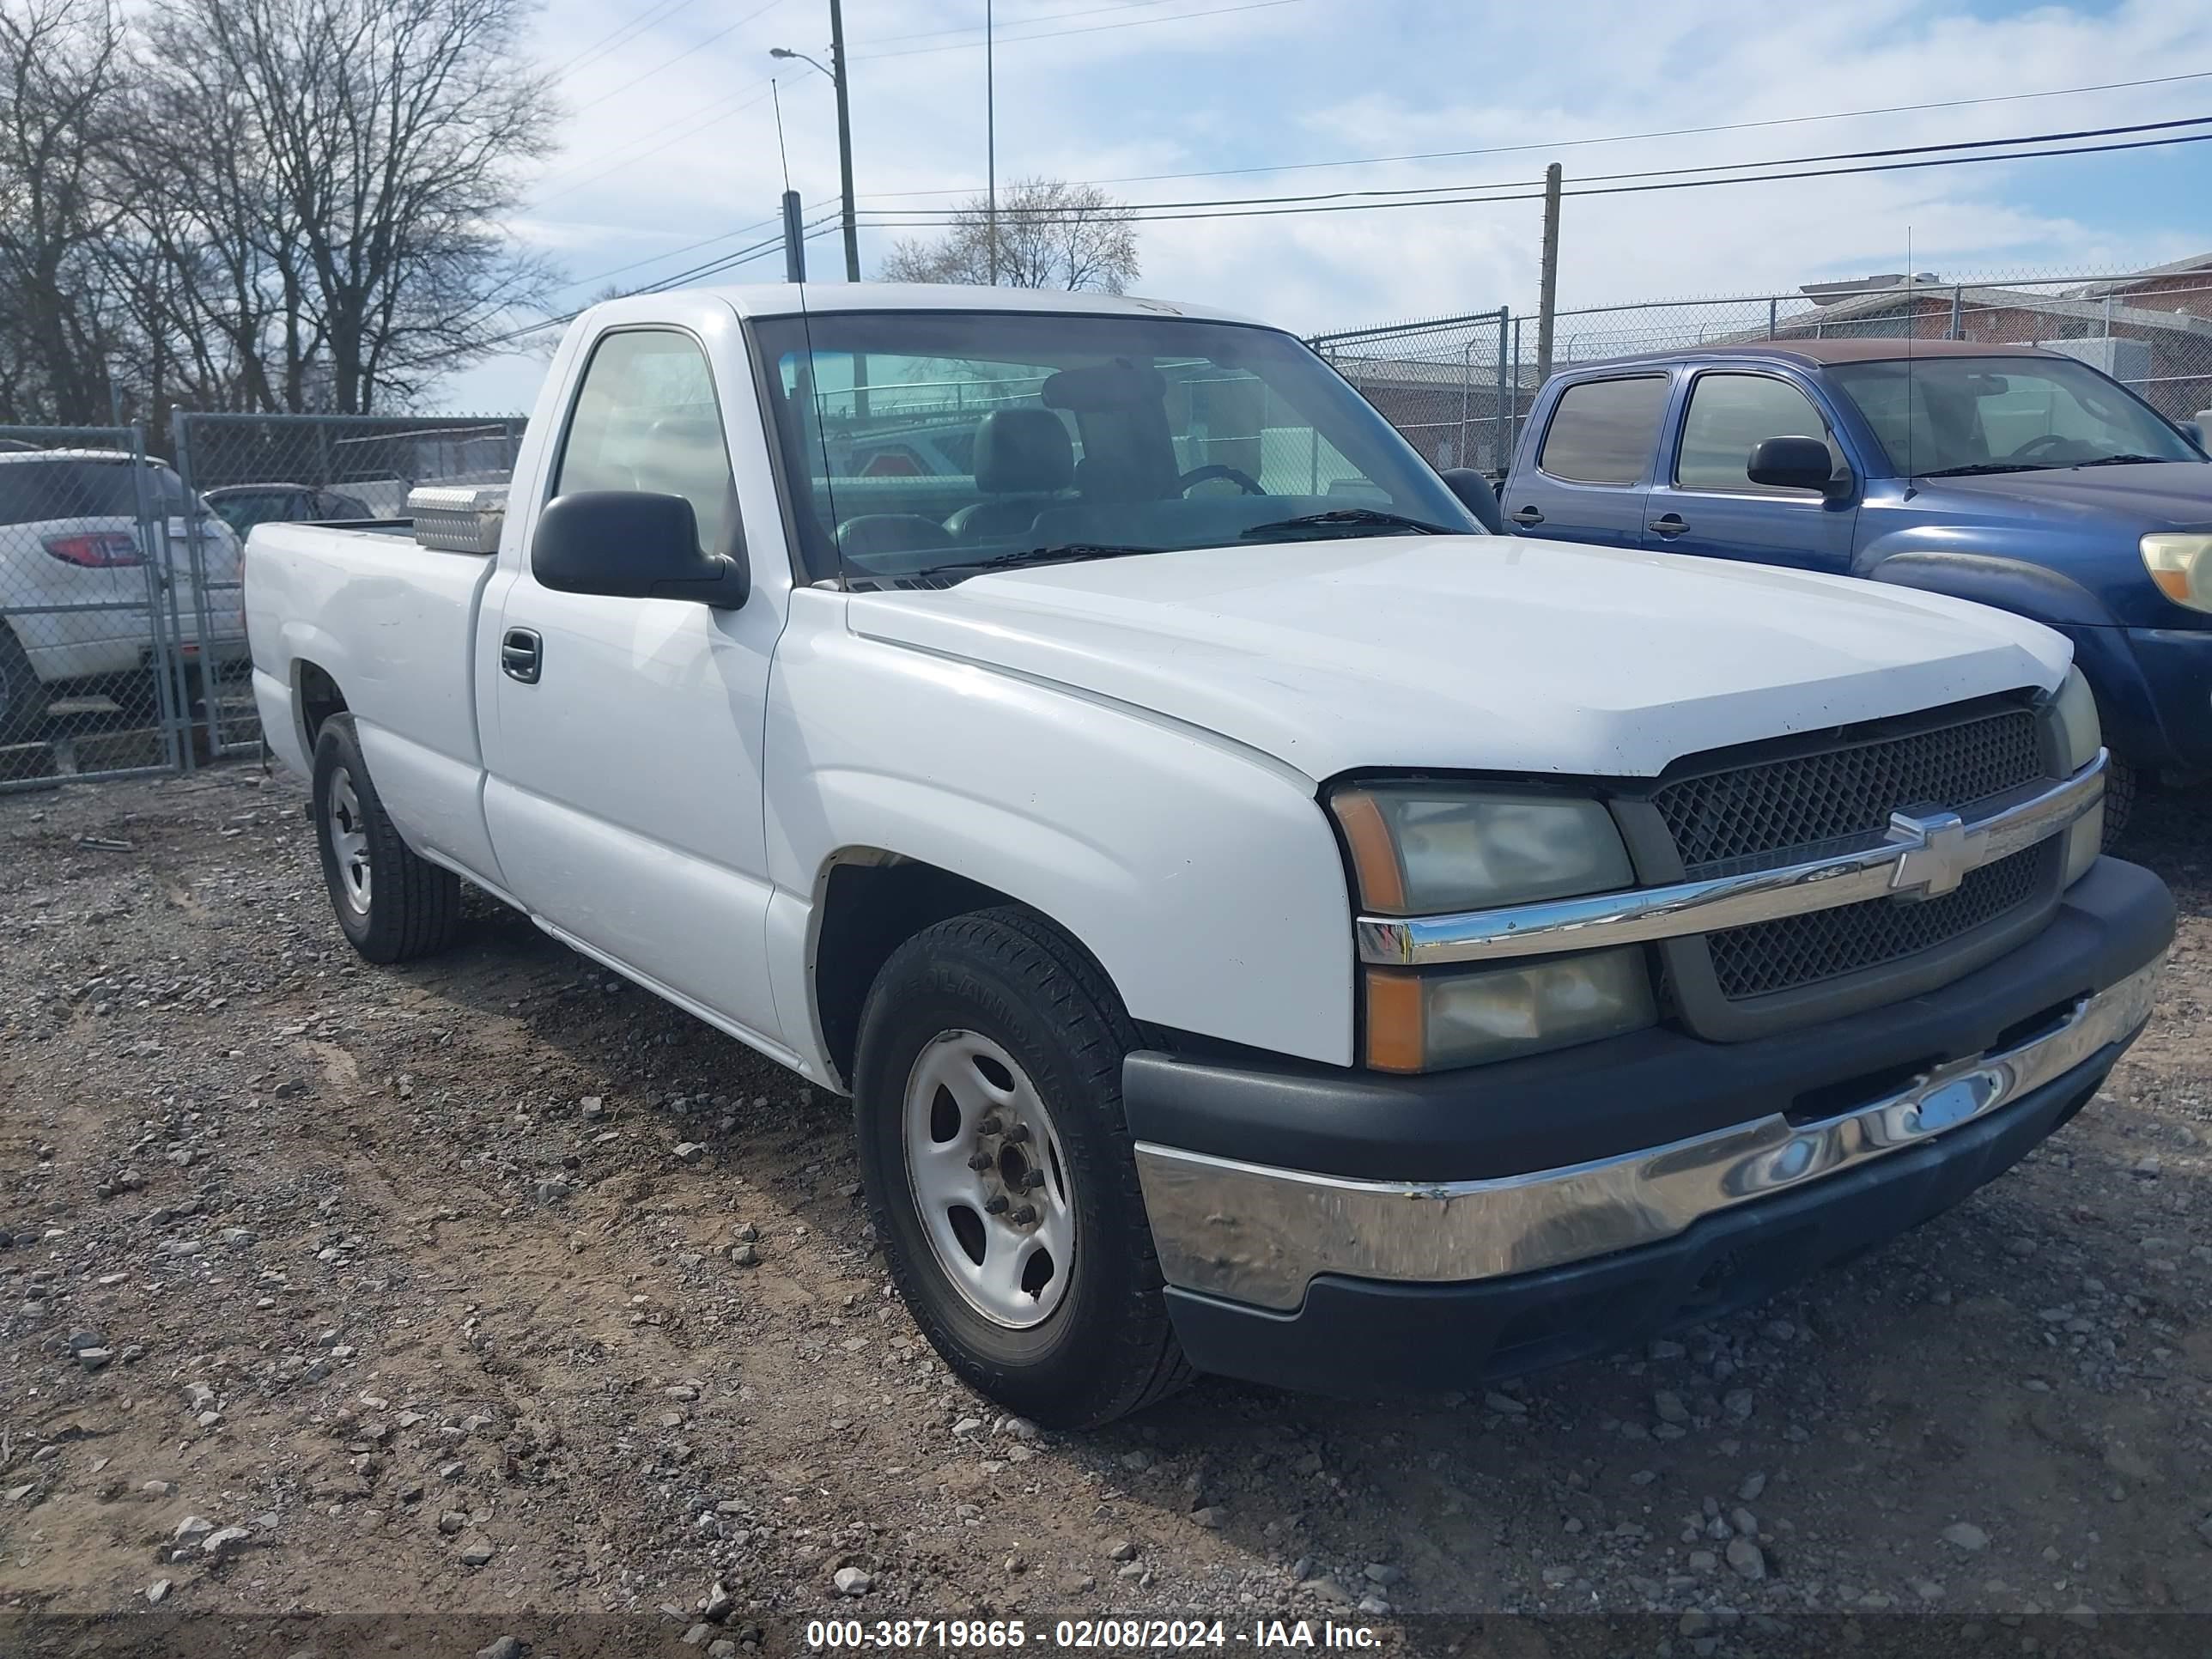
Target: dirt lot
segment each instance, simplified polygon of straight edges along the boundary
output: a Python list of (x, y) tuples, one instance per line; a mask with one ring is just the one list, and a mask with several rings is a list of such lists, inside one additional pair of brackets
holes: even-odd
[(860, 1208), (845, 1109), (483, 902), (453, 955), (398, 971), (359, 964), (329, 919), (296, 786), (244, 768), (0, 800), (0, 1610), (122, 1612), (466, 1611), (529, 1642), (553, 1615), (617, 1613), (660, 1649), (792, 1643), (803, 1618), (1142, 1613), (1364, 1619), (1539, 1609), (1663, 1610), (1686, 1654), (1844, 1608), (2091, 1615), (2212, 1607), (2212, 813), (2203, 795), (2149, 800), (2126, 848), (2174, 884), (2186, 918), (2159, 1020), (2091, 1109), (2027, 1164), (1948, 1217), (1795, 1295), (1674, 1343), (1464, 1398), (1364, 1406), (1210, 1383), (1098, 1437), (1041, 1436), (955, 1384), (890, 1295)]

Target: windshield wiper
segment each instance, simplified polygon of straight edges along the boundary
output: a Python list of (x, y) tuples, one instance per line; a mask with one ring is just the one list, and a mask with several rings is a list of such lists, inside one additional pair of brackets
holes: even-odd
[(1014, 550), (974, 560), (956, 561), (931, 567), (917, 574), (933, 576), (957, 570), (988, 571), (1154, 553), (1165, 550), (1158, 546), (1084, 543), (1064, 543)]
[(2061, 463), (1984, 462), (1955, 466), (1923, 472), (1917, 476), (1926, 477), (1943, 477), (1998, 474), (2042, 470), (2057, 470)]
[(2094, 459), (2075, 464), (2075, 469), (2133, 464), (2155, 464), (2185, 458), (2124, 453)]
[(1353, 531), (1370, 529), (1395, 530), (1423, 534), (1444, 535), (1471, 533), (1391, 512), (1364, 507), (1349, 507), (1324, 511), (1254, 526), (1240, 532), (1240, 539), (1252, 539), (1309, 530), (1325, 532), (1340, 528)]

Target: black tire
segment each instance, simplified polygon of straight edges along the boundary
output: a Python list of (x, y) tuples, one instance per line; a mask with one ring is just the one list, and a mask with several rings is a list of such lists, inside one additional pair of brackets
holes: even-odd
[(2114, 754), (2108, 758), (2104, 802), (2103, 846), (2108, 852), (2124, 831), (2132, 816), (2138, 792), (2139, 778), (2134, 764)]
[[(1011, 1410), (1051, 1427), (1091, 1428), (1146, 1407), (1186, 1383), (1193, 1375), (1172, 1334), (1120, 1096), (1121, 1061), (1139, 1038), (1104, 974), (1061, 932), (1030, 911), (1010, 907), (961, 915), (926, 928), (896, 949), (877, 977), (863, 1010), (854, 1079), (857, 1130), (864, 1186), (894, 1279), (926, 1336), (962, 1379)], [(1013, 1057), (1049, 1113), (1074, 1230), (1066, 1285), (1047, 1317), (1028, 1328), (1007, 1328), (976, 1310), (945, 1268), (927, 1235), (909, 1172), (905, 1125), (908, 1085), (923, 1055), (949, 1032), (977, 1033)]]
[(460, 917), (460, 881), (453, 872), (421, 858), (406, 847), (380, 804), (363, 758), (352, 715), (342, 713), (324, 721), (315, 744), (311, 808), (323, 870), (336, 918), (349, 941), (361, 956), (373, 963), (392, 963), (435, 953), (451, 943)]
[(33, 741), (46, 726), (50, 699), (20, 641), (4, 619), (0, 619), (0, 744)]

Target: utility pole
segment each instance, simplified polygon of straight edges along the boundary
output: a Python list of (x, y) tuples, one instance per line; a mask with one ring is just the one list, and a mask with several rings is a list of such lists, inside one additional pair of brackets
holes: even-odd
[(1537, 374), (1540, 386), (1552, 373), (1553, 350), (1562, 174), (1561, 164), (1555, 161), (1547, 166), (1545, 182), (1540, 266), (1537, 352)]
[(847, 281), (856, 283), (860, 282), (848, 94), (849, 75), (842, 19), (842, 0), (829, 0), (832, 35), (831, 57), (837, 113), (842, 198), (842, 229)]
[(805, 280), (804, 235), (800, 196), (797, 191), (785, 190), (781, 200), (787, 281), (802, 284)]
[(987, 215), (988, 261), (990, 285), (995, 286), (998, 279), (999, 253), (995, 190), (994, 59), (993, 0), (986, 0), (987, 136)]

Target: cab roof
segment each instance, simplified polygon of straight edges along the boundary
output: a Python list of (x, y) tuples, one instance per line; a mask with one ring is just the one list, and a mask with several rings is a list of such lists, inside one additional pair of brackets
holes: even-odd
[(1208, 307), (1175, 301), (1080, 291), (980, 287), (945, 284), (842, 283), (768, 283), (713, 286), (690, 291), (720, 297), (744, 318), (865, 311), (958, 311), (1184, 318), (1249, 324), (1255, 319)]
[(1935, 357), (2006, 357), (2061, 356), (2029, 344), (1877, 337), (1759, 340), (1662, 349), (1569, 366), (1575, 373), (1589, 368), (1712, 359), (1753, 359), (1810, 368), (1835, 363), (1914, 360)]

